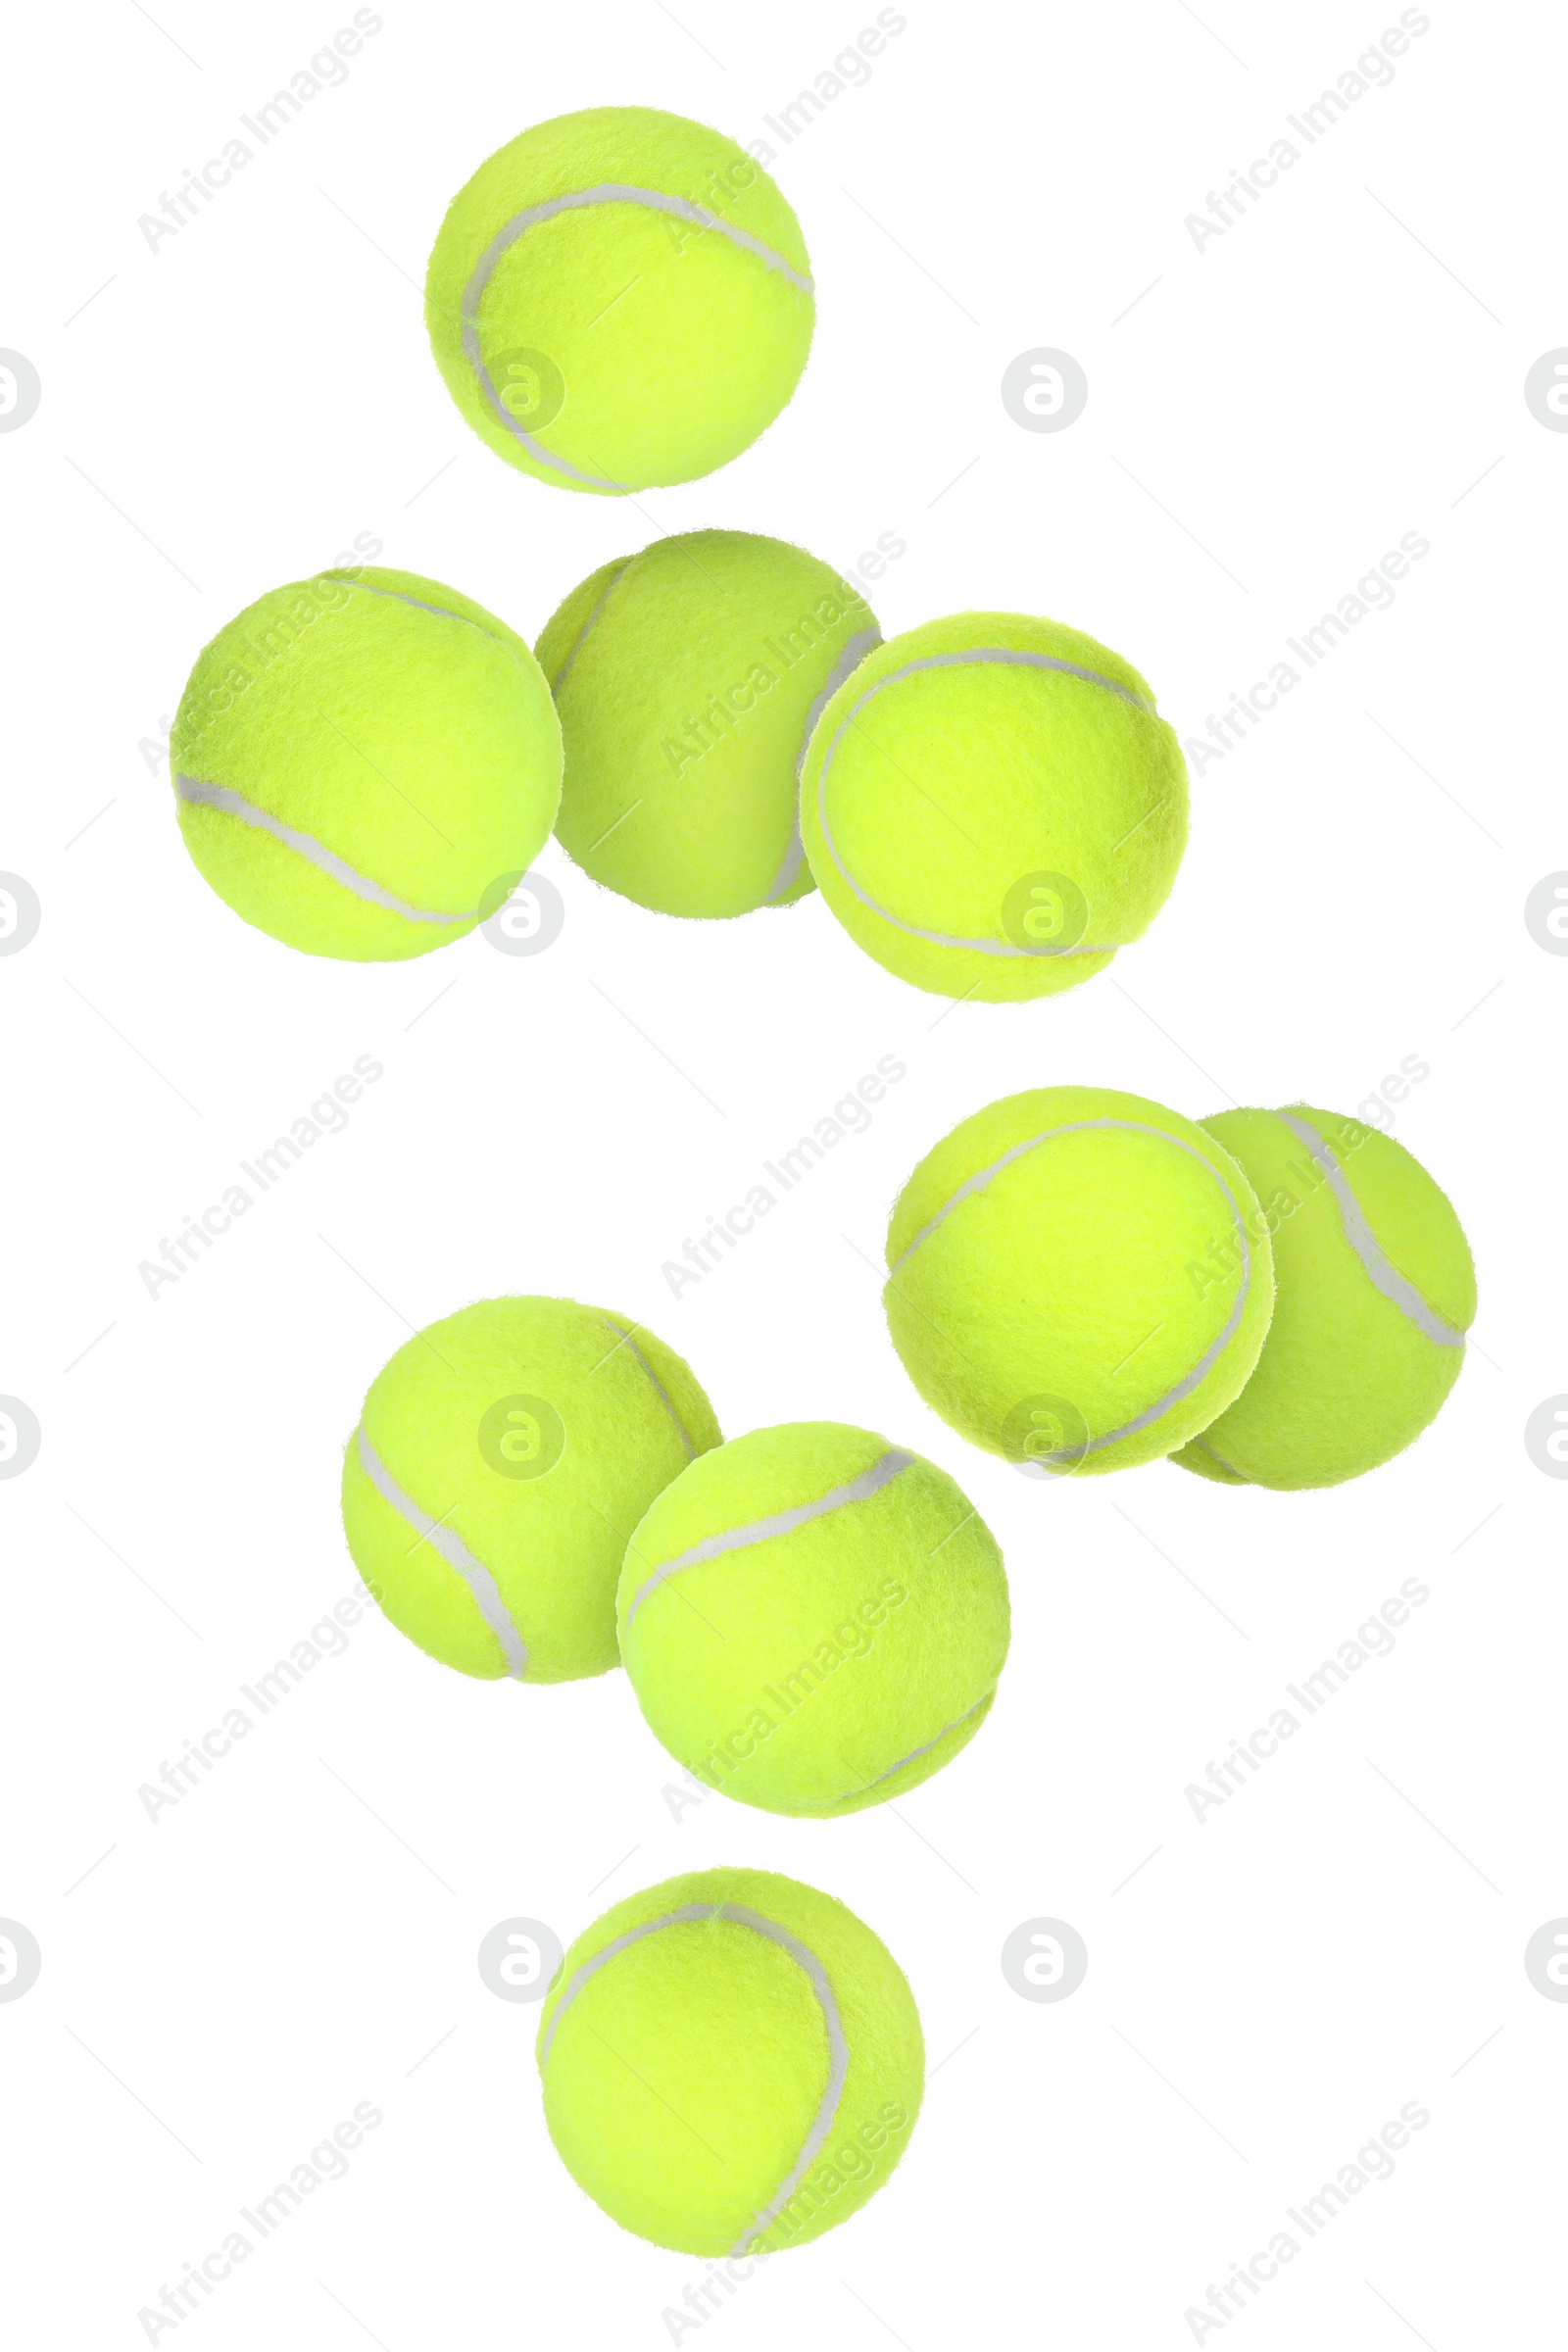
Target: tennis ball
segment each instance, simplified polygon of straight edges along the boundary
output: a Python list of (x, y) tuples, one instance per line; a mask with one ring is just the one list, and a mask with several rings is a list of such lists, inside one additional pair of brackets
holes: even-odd
[(1008, 1644), (1008, 1591), (996, 1541), (954, 1481), (936, 1466), (867, 1431), (825, 1422), (755, 1431), (698, 1459), (656, 1498), (629, 1543), (616, 1598), (621, 1656), (650, 1728), (691, 1775), (740, 1800), (790, 1815), (835, 1818), (903, 1793), (931, 1776), (966, 1745), (988, 1714)]
[(1178, 742), (1138, 671), (1094, 639), (1051, 620), (983, 612), (933, 621), (880, 646), (837, 692), (817, 723), (803, 771), (802, 819), (807, 855), (824, 900), (858, 944), (896, 976), (938, 995), (1008, 1002), (1059, 992), (1093, 975), (1146, 929), (1168, 896), (1187, 841), (1187, 776)]
[(922, 1398), (970, 1441), (1041, 1476), (1102, 1473), (1149, 1461), (1180, 1446), (1236, 1399), (1259, 1356), (1274, 1298), (1269, 1239), (1249, 1178), (1213, 1137), (1173, 1111), (1138, 1096), (1102, 1089), (1059, 1087), (1015, 1094), (965, 1119), (919, 1162), (895, 1204), (887, 1245), (886, 1309), (894, 1344)]
[(600, 1673), (616, 1663), (614, 1587), (627, 1540), (654, 1497), (694, 1457), (721, 1441), (710, 1405), (686, 1363), (645, 1329), (617, 1315), (564, 1299), (523, 1296), (476, 1302), (429, 1326), (397, 1351), (371, 1385), (343, 1461), (342, 1509), (349, 1547), (367, 1585), (394, 1626), (439, 1661), (475, 1677), (557, 1683)]
[(534, 126), (492, 155), (452, 201), (432, 252), (426, 280), (425, 318), (438, 367), (462, 414), (491, 448), (524, 471), (558, 486), (604, 495), (693, 480), (746, 450), (787, 405), (806, 364), (815, 312), (807, 251), (794, 214), (768, 175), (730, 138), (678, 117), (636, 106), (573, 113)]
[(537, 655), (554, 692), (564, 737), (565, 768), (557, 833), (568, 853), (594, 879), (652, 909), (686, 916), (729, 916), (795, 900), (812, 887), (798, 825), (799, 769), (815, 716), (880, 635), (861, 594), (824, 564), (781, 540), (714, 529), (672, 537), (599, 568), (566, 599), (538, 640)]
[(1385, 1462), (1412, 1442), (1433, 1420), (1458, 1375), (1477, 1298), (1472, 1256), (1452, 1205), (1424, 1168), (1398, 1143), (1352, 1118), (1296, 1103), (1284, 1110), (1237, 1109), (1206, 1119), (1202, 1127), (1242, 1165), (1259, 1200), (1272, 1242), (1276, 1286), (1274, 1314), (1255, 1370), (1238, 1398), (1173, 1458), (1184, 1467), (1220, 1482), (1295, 1490), (1335, 1485)]
[(184, 691), (171, 737), (171, 764), (181, 830), (196, 865), (218, 894), (250, 924), (302, 951), (358, 961), (409, 958), (459, 938), (503, 904), (549, 835), (559, 797), (562, 756), (559, 725), (544, 679), (526, 644), (474, 601), (419, 575), (384, 567), (335, 569), (270, 592), (235, 616), (201, 653)]
[(815, 2237), (856, 2212), (888, 2178), (905, 2150), (922, 2099), (925, 2055), (918, 2015), (905, 1975), (873, 1932), (835, 1898), (773, 1872), (721, 1868), (675, 1877), (614, 1905), (567, 1949), (545, 2001), (537, 2043), (547, 2129), (571, 2177), (616, 2222), (657, 2244), (692, 2255), (760, 2257)]

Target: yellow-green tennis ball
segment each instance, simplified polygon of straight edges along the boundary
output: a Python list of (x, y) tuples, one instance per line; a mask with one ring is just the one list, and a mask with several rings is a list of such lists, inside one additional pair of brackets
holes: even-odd
[(809, 265), (797, 220), (773, 181), (734, 141), (701, 124), (650, 108), (594, 109), (538, 123), (488, 158), (452, 202), (430, 257), (425, 317), (437, 363), (460, 411), (490, 447), (523, 470), (557, 486), (604, 495), (694, 480), (745, 451), (787, 405), (806, 364), (815, 314)]
[(798, 822), (800, 769), (816, 715), (881, 635), (862, 595), (826, 564), (790, 544), (751, 533), (710, 530), (670, 537), (598, 569), (566, 598), (538, 640), (537, 655), (554, 692), (564, 737), (565, 762), (558, 834), (568, 853), (594, 879), (652, 909), (686, 916), (722, 917), (794, 901), (811, 888)]
[(965, 1119), (918, 1163), (896, 1203), (888, 1237), (885, 1304), (894, 1343), (921, 1397), (969, 1440), (1042, 1476), (1109, 1472), (1168, 1454), (1200, 1430), (1239, 1396), (1262, 1348), (1275, 1294), (1270, 1249), (1255, 1194), (1240, 1166), (1210, 1134), (1155, 1102), (1110, 1090), (1059, 1086), (1011, 1096)]
[(249, 923), (300, 951), (358, 961), (410, 958), (461, 937), (501, 905), (549, 836), (559, 799), (562, 756), (559, 725), (544, 679), (526, 644), (483, 607), (435, 581), (393, 568), (334, 569), (268, 593), (234, 617), (201, 653), (185, 689), (171, 737), (171, 764), (181, 831), (196, 865), (217, 893)]
[(345, 1454), (341, 1503), (349, 1547), (365, 1582), (392, 1623), (434, 1658), (474, 1677), (554, 1683), (601, 1673), (616, 1663), (615, 1586), (627, 1540), (657, 1494), (701, 1452), (721, 1443), (711, 1407), (687, 1364), (648, 1331), (617, 1315), (564, 1299), (521, 1296), (476, 1302), (430, 1326), (398, 1350), (372, 1384)]
[(803, 774), (802, 820), (808, 858), (824, 900), (859, 946), (896, 976), (938, 995), (1004, 1002), (1055, 993), (1090, 977), (1146, 929), (1170, 893), (1187, 838), (1188, 797), (1185, 765), (1174, 730), (1156, 714), (1152, 691), (1130, 664), (1092, 638), (1049, 619), (982, 612), (933, 621), (880, 646), (835, 695), (815, 728)]
[(857, 2211), (888, 2179), (908, 2141), (924, 2089), (924, 2044), (907, 1980), (874, 1933), (835, 1898), (773, 1872), (719, 1868), (669, 1879), (612, 1907), (567, 1949), (545, 2002), (537, 2044), (547, 2128), (574, 2180), (618, 2224), (657, 2244), (691, 2255), (760, 2257), (816, 2237)]
[(1248, 1173), (1272, 1238), (1276, 1287), (1275, 1312), (1255, 1369), (1239, 1397), (1173, 1459), (1218, 1482), (1293, 1490), (1332, 1486), (1377, 1466), (1406, 1447), (1433, 1421), (1458, 1375), (1477, 1299), (1473, 1259), (1457, 1216), (1439, 1185), (1401, 1145), (1355, 1119), (1298, 1103), (1281, 1110), (1242, 1109), (1223, 1112), (1201, 1123)]
[(753, 1432), (696, 1460), (656, 1499), (630, 1541), (619, 1584), (616, 1608), (622, 1658), (649, 1726), (688, 1773), (728, 1795), (777, 1813), (835, 1818), (904, 1793), (931, 1776), (967, 1744), (989, 1712), (1009, 1641), (1008, 1592), (1000, 1547), (956, 1483), (938, 1467), (867, 1431), (831, 1423), (805, 1423)]

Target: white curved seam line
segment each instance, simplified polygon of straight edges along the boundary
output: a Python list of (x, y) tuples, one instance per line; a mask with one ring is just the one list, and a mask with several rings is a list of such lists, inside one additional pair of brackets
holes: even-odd
[(950, 936), (908, 922), (887, 910), (861, 887), (841, 858), (828, 823), (826, 802), (827, 781), (831, 763), (844, 734), (864, 707), (885, 688), (920, 671), (980, 663), (1039, 668), (1078, 678), (1112, 693), (1152, 717), (1156, 714), (1151, 705), (1123, 684), (1079, 664), (1039, 653), (1012, 649), (979, 648), (923, 657), (875, 681), (844, 716), (825, 752), (817, 783), (818, 819), (825, 845), (841, 879), (862, 905), (904, 935), (937, 945), (1005, 958), (1050, 956), (1089, 956), (1113, 954), (1124, 943), (1019, 946), (1009, 941), (998, 942)]
[(450, 619), (474, 629), (501, 650), (515, 659), (514, 649), (493, 629), (471, 616), (361, 578), (328, 574), (340, 584), (405, 604), (413, 609)]
[(1242, 1471), (1218, 1454), (1203, 1435), (1199, 1435), (1189, 1442), (1203, 1452), (1219, 1467), (1242, 1483), (1251, 1483)]
[(873, 623), (870, 629), (859, 632), (848, 640), (807, 714), (795, 766), (796, 794), (791, 839), (783, 861), (761, 904), (773, 905), (792, 888), (806, 859), (799, 808), (800, 784), (811, 737), (828, 703), (865, 658), (882, 640), (879, 628)]
[(765, 906), (777, 904), (793, 887), (798, 878), (805, 860), (805, 848), (797, 811), (792, 823), (790, 840), (784, 858), (776, 874), (760, 904)]
[(798, 785), (803, 774), (811, 738), (829, 702), (873, 649), (883, 642), (879, 629), (874, 623), (870, 629), (858, 633), (847, 641), (822, 687), (808, 711), (795, 770)]
[(956, 1731), (987, 1707), (995, 1695), (995, 1685), (976, 1704), (926, 1741), (861, 1787), (848, 1791), (835, 1801), (844, 1802), (851, 1797), (862, 1795), (879, 1787), (937, 1746), (953, 1733)]
[(710, 1536), (683, 1553), (656, 1568), (630, 1600), (625, 1621), (628, 1627), (642, 1605), (661, 1586), (682, 1570), (791, 1532), (811, 1521), (872, 1496), (913, 1464), (915, 1457), (902, 1448), (890, 1448), (863, 1472), (814, 1500), (740, 1527)]
[(464, 1579), (485, 1622), (501, 1645), (511, 1679), (524, 1680), (527, 1661), (527, 1648), (489, 1569), (471, 1553), (455, 1531), (434, 1521), (401, 1489), (375, 1451), (362, 1425), (356, 1435), (361, 1467), (381, 1497)]
[[(983, 1191), (1011, 1164), (1052, 1140), (1077, 1132), (1114, 1131), (1152, 1135), (1162, 1141), (1175, 1143), (1180, 1140), (1148, 1123), (1106, 1116), (1068, 1122), (1018, 1142), (994, 1162), (965, 1179), (915, 1235), (889, 1269), (889, 1280), (899, 1273), (919, 1247), (952, 1215), (964, 1200)], [(1182, 1148), (1201, 1156), (1184, 1144)]]
[(764, 2233), (785, 2208), (825, 2141), (836, 2118), (847, 2077), (849, 2058), (847, 2039), (826, 1967), (809, 1948), (779, 1924), (737, 1905), (725, 1905), (723, 1915), (749, 1926), (786, 1952), (806, 1974), (816, 1996), (828, 2041), (829, 2073), (822, 2096), (796, 2162), (774, 2195), (737, 2241), (732, 2253), (744, 2254), (757, 2237)]
[(557, 700), (590, 633), (596, 624), (612, 590), (636, 559), (628, 558), (621, 563), (608, 581), (584, 621), (552, 684), (552, 696)]
[(606, 1328), (616, 1334), (617, 1339), (629, 1347), (634, 1357), (664, 1407), (680, 1438), (690, 1460), (697, 1459), (697, 1448), (685, 1427), (666, 1389), (638, 1344), (634, 1330), (624, 1330), (602, 1316)]
[(849, 2066), (847, 2041), (835, 1995), (824, 1965), (808, 1947), (780, 1924), (736, 1903), (691, 1903), (625, 1932), (583, 1962), (564, 1989), (541, 2039), (539, 2062), (543, 2068), (564, 2014), (597, 1973), (620, 1952), (663, 1928), (717, 1919), (743, 1926), (763, 1936), (796, 1962), (810, 1983), (821, 2012), (829, 2048), (829, 2078), (796, 2163), (766, 2207), (759, 2211), (730, 2253), (743, 2254), (756, 2237), (763, 2233), (784, 2208), (824, 2142), (836, 2117)]
[(1250, 1290), (1251, 1258), (1243, 1209), (1222, 1174), (1204, 1154), (1183, 1139), (1147, 1123), (1113, 1118), (1099, 1118), (1068, 1123), (1016, 1145), (988, 1168), (967, 1179), (918, 1233), (889, 1270), (889, 1285), (919, 1247), (965, 1199), (982, 1191), (1011, 1163), (1049, 1141), (1078, 1131), (1110, 1130), (1149, 1135), (1187, 1153), (1201, 1165), (1222, 1191), (1235, 1220), (1241, 1255), (1241, 1278), (1226, 1325), (1199, 1361), (1159, 1399), (1127, 1424), (1092, 1440), (1084, 1448), (1037, 1456), (1025, 1468), (1044, 1478), (1065, 1474), (1052, 1465), (1066, 1464), (1069, 1470), (1089, 1453), (1102, 1450), (1147, 1428), (1195, 1391), (1224, 1352), (1239, 1326)]
[(522, 211), (503, 226), (480, 257), (465, 288), (461, 304), (462, 347), (482, 392), (500, 423), (517, 439), (540, 464), (590, 486), (623, 493), (630, 485), (586, 472), (543, 446), (505, 408), (483, 362), (477, 327), (479, 306), (491, 276), (505, 253), (527, 229), (566, 212), (618, 201), (644, 206), (721, 233), (808, 294), (814, 292), (812, 279), (796, 271), (787, 261), (746, 230), (687, 199), (619, 183), (605, 183), (590, 189), (573, 191)]
[(319, 841), (251, 803), (232, 788), (176, 772), (173, 779), (177, 797), (187, 802), (219, 809), (270, 835), (307, 860), (315, 868), (364, 901), (411, 921), (446, 927), (479, 920), (478, 910), (446, 913), (416, 908), (353, 867)]
[(796, 270), (785, 258), (748, 230), (689, 199), (628, 183), (601, 183), (592, 187), (568, 192), (524, 209), (500, 228), (478, 263), (464, 293), (462, 315), (465, 322), (476, 321), (479, 299), (502, 255), (527, 230), (564, 213), (612, 203), (625, 203), (657, 211), (722, 234), (806, 293), (815, 294), (812, 278)]
[(524, 663), (518, 647), (498, 631), (473, 616), (358, 577), (341, 575), (344, 584), (389, 600), (401, 602), (413, 609), (469, 627), (498, 648), (520, 673), (524, 673)]
[(1378, 1241), (1332, 1147), (1309, 1123), (1283, 1110), (1275, 1114), (1304, 1144), (1324, 1175), (1339, 1211), (1347, 1241), (1357, 1255), (1373, 1285), (1428, 1339), (1440, 1347), (1464, 1348), (1466, 1335), (1450, 1325), (1435, 1311), (1415, 1286), (1393, 1266)]
[(661, 1929), (674, 1925), (700, 1923), (717, 1915), (723, 1906), (691, 1903), (621, 1933), (584, 1960), (565, 1984), (542, 2035), (538, 2055), (541, 2069), (546, 2061), (563, 2019), (593, 1978), (620, 1953)]

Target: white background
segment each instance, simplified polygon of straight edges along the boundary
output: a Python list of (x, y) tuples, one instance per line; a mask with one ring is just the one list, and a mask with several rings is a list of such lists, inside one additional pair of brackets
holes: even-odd
[[(1526, 369), (1568, 337), (1560, 242), (1562, 24), (1545, 11), (1438, 5), (1406, 55), (1240, 222), (1200, 250), (1184, 221), (1398, 19), (1393, 5), (1133, 0), (1112, 9), (914, 5), (872, 68), (786, 148), (764, 126), (874, 19), (844, 0), (775, 11), (626, 0), (557, 11), (392, 0), (353, 68), (156, 253), (136, 223), (350, 20), (321, 0), (253, 10), (110, 0), (16, 25), (2, 171), (14, 247), (0, 338), (40, 371), (38, 414), (1, 442), (11, 694), (1, 862), (39, 894), (40, 934), (0, 967), (9, 1117), (0, 1384), (40, 1417), (39, 1458), (0, 1492), (0, 1910), (39, 1939), (39, 1982), (0, 2015), (1, 2308), (17, 2343), (141, 2344), (139, 2314), (364, 2100), (385, 2117), (352, 2160), (164, 2341), (213, 2346), (662, 2345), (704, 2266), (618, 2232), (571, 2183), (545, 2137), (530, 2049), (538, 2012), (495, 1999), (474, 1966), (480, 1936), (516, 1913), (572, 1934), (633, 1887), (715, 1861), (780, 1868), (840, 1894), (883, 1935), (912, 1979), (934, 2068), (923, 2117), (896, 2179), (851, 2225), (770, 2265), (680, 2340), (713, 2346), (1186, 2345), (1203, 2296), (1408, 2101), (1431, 2114), (1398, 2161), (1214, 2336), (1278, 2347), (1524, 2344), (1558, 2324), (1565, 2010), (1526, 1981), (1526, 1937), (1568, 1907), (1562, 1819), (1562, 1495), (1524, 1452), (1526, 1415), (1563, 1388), (1561, 963), (1526, 933), (1526, 892), (1568, 860), (1562, 820), (1560, 550), (1568, 445), (1526, 409)], [(1104, 977), (1035, 1006), (945, 1008), (858, 956), (818, 901), (718, 927), (662, 920), (598, 891), (549, 846), (567, 923), (550, 954), (512, 959), (477, 938), (402, 967), (311, 960), (243, 926), (189, 865), (156, 747), (199, 646), (256, 594), (338, 560), (361, 532), (534, 635), (576, 579), (660, 533), (716, 524), (782, 534), (848, 568), (886, 532), (907, 547), (870, 593), (886, 633), (969, 606), (1051, 612), (1135, 660), (1189, 741), (1408, 531), (1431, 553), (1244, 744), (1196, 775), (1192, 848), (1168, 909)], [(861, 1422), (948, 1466), (1003, 1540), (1013, 1584), (1015, 1648), (989, 1726), (956, 1766), (901, 1802), (820, 1826), (710, 1800), (673, 1819), (667, 1767), (618, 1677), (522, 1692), (441, 1671), (374, 1614), (181, 1803), (151, 1822), (137, 1794), (351, 1588), (335, 1503), (340, 1451), (368, 1380), (412, 1326), (505, 1289), (565, 1293), (643, 1318), (691, 1359), (730, 1434), (799, 1416)], [(1392, 1466), (1323, 1494), (1232, 1493), (1164, 1467), (1042, 1490), (966, 1446), (919, 1404), (886, 1339), (875, 1275), (888, 1205), (914, 1160), (962, 1114), (1019, 1086), (1073, 1081), (1139, 1090), (1199, 1117), (1230, 1102), (1353, 1108), (1409, 1055), (1430, 1066), (1394, 1125), (1459, 1206), (1481, 1272), (1476, 1347), (1439, 1425)], [(417, 289), (445, 202), (483, 157), (533, 120), (622, 101), (680, 110), (772, 148), (819, 281), (818, 338), (798, 398), (759, 446), (713, 478), (619, 503), (559, 494), (504, 466), (460, 422), (426, 351)], [(136, 1268), (363, 1054), (385, 1067), (351, 1118), (156, 1302)], [(907, 1067), (873, 1120), (678, 1302), (662, 1266), (887, 1054)], [(1197, 1821), (1184, 1791), (1411, 1575), (1431, 1592), (1402, 1634), (1226, 1806)], [(1089, 1978), (1063, 2004), (1020, 2000), (998, 1965), (1004, 1936), (1042, 1914), (1082, 1932)], [(1041, 345), (1082, 362), (1090, 406), (1059, 435), (1021, 431), (999, 396), (1007, 363)]]

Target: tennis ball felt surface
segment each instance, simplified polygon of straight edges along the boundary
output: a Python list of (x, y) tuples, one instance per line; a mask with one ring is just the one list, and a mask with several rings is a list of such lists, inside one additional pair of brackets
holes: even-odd
[(807, 1422), (752, 1433), (705, 1454), (657, 1498), (629, 1543), (616, 1601), (622, 1658), (649, 1725), (675, 1758), (707, 1785), (774, 1812), (822, 1817), (846, 1814), (906, 1792), (953, 1759), (988, 1714), (1008, 1644), (1008, 1593), (1000, 1548), (956, 1483), (937, 1467), (868, 1432), (838, 1424)]
[(887, 1243), (886, 1311), (895, 1346), (923, 1399), (971, 1442), (1043, 1475), (1091, 1475), (1135, 1465), (1172, 1452), (1234, 1401), (1259, 1357), (1274, 1298), (1269, 1239), (1249, 1178), (1214, 1137), (1161, 1104), (1114, 1091), (1060, 1086), (1011, 1096), (965, 1119), (917, 1165), (896, 1202)]
[(1238, 1108), (1201, 1122), (1248, 1173), (1271, 1233), (1276, 1284), (1275, 1312), (1256, 1367), (1238, 1399), (1174, 1457), (1182, 1466), (1221, 1482), (1293, 1490), (1334, 1485), (1388, 1461), (1429, 1426), (1458, 1376), (1477, 1298), (1472, 1255), (1453, 1208), (1434, 1180), (1400, 1144), (1353, 1119), (1298, 1103), (1278, 1111)]
[(171, 738), (171, 764), (181, 830), (195, 863), (216, 892), (248, 922), (297, 950), (358, 961), (410, 958), (461, 937), (501, 905), (550, 834), (561, 790), (561, 736), (547, 685), (526, 644), (481, 606), (437, 582), (399, 569), (337, 569), (270, 592), (235, 616), (201, 653), (185, 688)]
[(349, 1547), (362, 1576), (392, 1622), (435, 1659), (478, 1678), (556, 1682), (601, 1673), (617, 1662), (613, 1596), (625, 1543), (656, 1494), (699, 1453), (721, 1442), (710, 1405), (687, 1365), (652, 1334), (617, 1315), (564, 1299), (526, 1297), (478, 1301), (428, 1327), (397, 1351), (372, 1384), (345, 1454), (341, 1502)]
[(660, 2245), (693, 2255), (764, 2255), (817, 2236), (858, 2210), (892, 2173), (907, 2142), (923, 2093), (924, 2046), (913, 1996), (898, 1964), (870, 1929), (836, 1899), (775, 1873), (722, 1868), (673, 1878), (613, 1907), (569, 1947), (545, 2001), (537, 2046), (548, 2131), (570, 2174), (615, 2222)]
[(490, 447), (519, 468), (557, 486), (602, 495), (694, 480), (741, 453), (788, 403), (806, 364), (815, 312), (809, 266), (797, 220), (772, 179), (732, 140), (692, 121), (636, 106), (589, 110), (537, 124), (489, 157), (454, 199), (435, 242), (426, 278), (425, 318), (439, 368), (461, 412)]
[(711, 530), (672, 537), (601, 567), (568, 596), (538, 640), (537, 655), (555, 695), (564, 738), (565, 763), (558, 835), (570, 856), (596, 880), (650, 908), (678, 915), (719, 917), (794, 901), (812, 887), (798, 824), (800, 769), (814, 717), (880, 635), (863, 596), (824, 564), (786, 542), (747, 533)]
[(802, 820), (808, 858), (824, 899), (855, 941), (895, 975), (935, 994), (1005, 1002), (1057, 993), (1103, 969), (1119, 947), (1138, 938), (1166, 901), (1187, 840), (1188, 781), (1178, 742), (1138, 671), (1096, 640), (1049, 619), (981, 612), (934, 621), (881, 645), (833, 698), (815, 728), (803, 774)]

